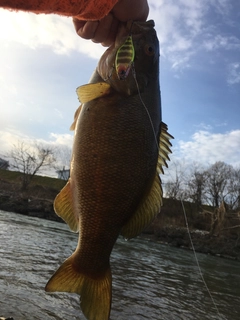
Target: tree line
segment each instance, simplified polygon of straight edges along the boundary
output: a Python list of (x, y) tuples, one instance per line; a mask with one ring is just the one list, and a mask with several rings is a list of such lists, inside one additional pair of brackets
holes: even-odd
[[(163, 184), (164, 196), (172, 199), (189, 201), (194, 203), (200, 207), (205, 204), (217, 207), (224, 201), (230, 210), (240, 209), (240, 168), (236, 168), (219, 160), (208, 167), (203, 167), (196, 163), (189, 165), (179, 160), (170, 162), (171, 168), (163, 179)], [(52, 169), (57, 170), (70, 166), (71, 152), (71, 148), (64, 146), (58, 147), (48, 146), (36, 143), (29, 143), (23, 140), (14, 145), (8, 155), (9, 162), (11, 168), (22, 173), (22, 190), (26, 190), (35, 175), (47, 169)]]
[(202, 167), (197, 164), (192, 164), (190, 168), (181, 161), (174, 161), (172, 165), (173, 169), (173, 174), (169, 175), (164, 184), (165, 196), (173, 199), (189, 201), (194, 203), (200, 207), (205, 203), (214, 207), (219, 207), (219, 206), (223, 200), (225, 202), (230, 210), (235, 210), (240, 209), (240, 168), (236, 168), (219, 160), (205, 168)]

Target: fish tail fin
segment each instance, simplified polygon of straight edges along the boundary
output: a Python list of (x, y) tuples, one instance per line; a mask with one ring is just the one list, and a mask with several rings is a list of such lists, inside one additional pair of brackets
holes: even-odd
[(45, 291), (50, 292), (67, 292), (76, 293), (81, 296), (80, 301), (80, 305), (85, 316), (89, 320), (108, 320), (109, 318), (111, 306), (112, 286), (112, 281), (110, 265), (103, 275), (91, 277), (75, 270), (73, 266), (73, 255), (64, 262), (51, 278), (48, 282), (45, 288)]

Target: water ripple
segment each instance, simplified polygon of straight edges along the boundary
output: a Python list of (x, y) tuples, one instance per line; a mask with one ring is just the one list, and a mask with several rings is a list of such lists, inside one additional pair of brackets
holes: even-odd
[[(114, 248), (111, 260), (113, 275), (113, 303), (111, 315), (111, 320), (120, 320), (124, 319), (133, 320), (184, 320), (221, 319), (238, 320), (240, 312), (239, 298), (240, 294), (240, 287), (239, 262), (231, 261), (199, 254), (198, 258), (205, 279), (222, 315), (219, 317), (205, 287), (200, 278), (192, 252), (169, 247), (139, 239), (132, 240), (127, 242), (119, 239)], [(46, 294), (44, 290), (45, 285), (49, 278), (56, 269), (75, 249), (77, 242), (77, 235), (69, 231), (68, 227), (64, 224), (19, 215), (0, 211), (0, 256), (1, 260), (0, 277), (0, 316), (11, 316), (18, 320), (35, 319), (54, 320), (84, 320), (79, 305), (79, 297), (73, 294), (61, 293)]]

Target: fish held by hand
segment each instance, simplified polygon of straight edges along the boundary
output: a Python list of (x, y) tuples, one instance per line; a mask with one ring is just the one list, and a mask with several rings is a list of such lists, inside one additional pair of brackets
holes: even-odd
[[(111, 308), (112, 284), (110, 265), (110, 255), (117, 238), (121, 234), (127, 239), (137, 236), (152, 220), (159, 213), (162, 202), (162, 189), (159, 174), (163, 172), (162, 166), (166, 166), (171, 145), (169, 140), (173, 138), (167, 131), (167, 125), (162, 122), (161, 115), (161, 104), (159, 84), (159, 45), (153, 21), (146, 22), (131, 22), (122, 25), (115, 42), (102, 56), (89, 84), (78, 88), (77, 91), (81, 105), (75, 113), (74, 122), (71, 127), (75, 132), (71, 165), (70, 180), (57, 196), (54, 202), (55, 211), (69, 226), (72, 230), (79, 233), (78, 245), (75, 251), (60, 267), (46, 285), (46, 291), (74, 292), (81, 296), (81, 308), (87, 320), (108, 320)], [(128, 59), (127, 72), (122, 79), (118, 76), (121, 69), (121, 60), (118, 55), (129, 40), (130, 33), (131, 37), (130, 47), (134, 46), (134, 54)]]

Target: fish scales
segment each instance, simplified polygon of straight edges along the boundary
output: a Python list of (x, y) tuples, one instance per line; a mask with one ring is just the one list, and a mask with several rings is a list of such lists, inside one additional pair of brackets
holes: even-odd
[[(87, 255), (89, 259), (84, 259), (84, 264), (86, 269), (94, 274), (96, 271), (95, 265), (99, 264), (99, 253), (101, 248), (102, 253), (100, 259), (105, 268), (109, 265), (109, 257), (113, 246), (120, 232), (122, 227), (129, 220), (129, 212), (133, 214), (144, 194), (146, 185), (151, 183), (155, 173), (151, 169), (153, 164), (151, 155), (152, 149), (149, 144), (144, 146), (145, 137), (147, 133), (142, 127), (145, 116), (144, 113), (136, 119), (125, 117), (129, 107), (124, 101), (120, 95), (111, 102), (113, 103), (106, 107), (104, 101), (98, 101), (98, 106), (91, 102), (84, 106), (79, 125), (80, 133), (76, 142), (87, 147), (81, 150), (81, 160), (76, 168), (79, 173), (79, 179), (78, 190), (81, 201), (79, 205), (79, 210), (81, 213), (80, 224), (85, 227), (80, 230), (79, 245), (79, 259), (82, 260), (81, 254)], [(89, 118), (89, 113), (92, 113), (92, 119), (93, 127), (86, 125), (85, 117)], [(109, 108), (114, 108), (116, 104), (120, 104), (117, 112), (110, 112)], [(147, 160), (142, 156), (143, 152), (150, 155)], [(95, 142), (95, 148), (93, 149), (88, 147)], [(117, 147), (120, 145), (124, 145), (124, 151)], [(137, 151), (132, 155), (132, 150), (137, 147)], [(151, 126), (148, 134), (152, 135)], [(131, 169), (138, 164), (136, 170)], [(98, 107), (102, 108), (99, 114)], [(135, 135), (132, 131), (135, 126)], [(119, 118), (116, 124), (116, 116)], [(157, 150), (155, 150), (156, 156), (157, 162)], [(96, 235), (92, 239), (92, 233)], [(76, 174), (74, 169), (73, 174)]]
[[(81, 308), (87, 320), (109, 320), (111, 305), (111, 285), (110, 255), (117, 238), (121, 234), (128, 239), (139, 234), (142, 230), (159, 212), (162, 202), (162, 194), (161, 183), (158, 173), (163, 172), (162, 167), (166, 162), (171, 145), (169, 141), (172, 137), (167, 132), (167, 126), (161, 121), (161, 107), (159, 83), (159, 47), (153, 21), (123, 24), (119, 30), (115, 44), (108, 49), (101, 58), (89, 84), (78, 88), (77, 91), (79, 98), (83, 103), (75, 113), (74, 122), (71, 127), (75, 132), (70, 177), (69, 181), (55, 199), (54, 206), (56, 213), (65, 220), (73, 231), (79, 231), (79, 238), (76, 250), (60, 267), (51, 278), (46, 286), (46, 292), (61, 291), (78, 293), (81, 297)], [(131, 28), (132, 44), (136, 53), (134, 60), (135, 73), (129, 73), (124, 81), (120, 80), (117, 70), (113, 69), (119, 49), (125, 44)], [(161, 153), (161, 145), (165, 152)]]

